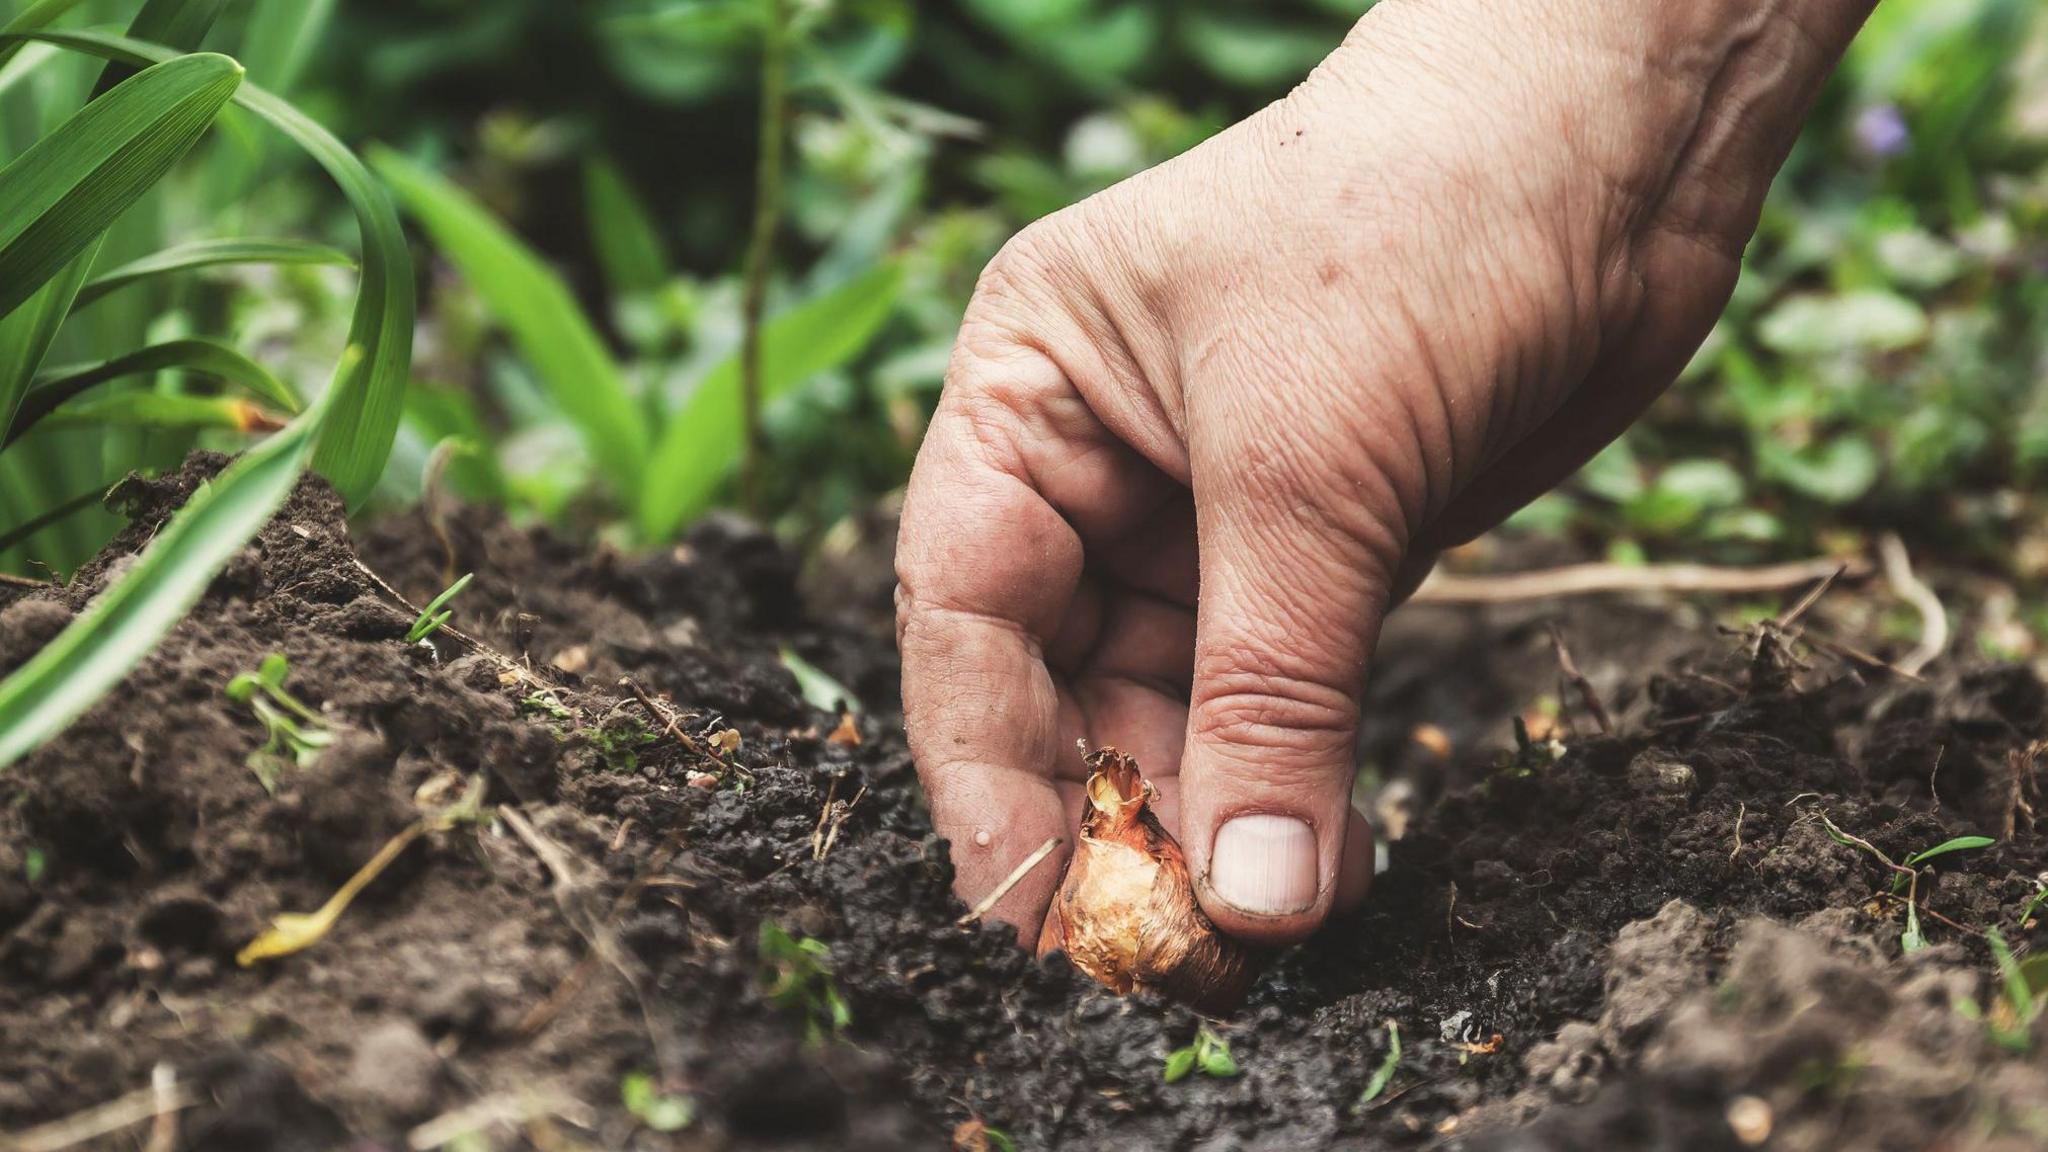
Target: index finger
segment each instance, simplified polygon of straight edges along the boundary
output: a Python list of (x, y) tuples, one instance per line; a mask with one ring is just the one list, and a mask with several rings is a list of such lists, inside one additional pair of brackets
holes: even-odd
[(1065, 839), (1057, 853), (1025, 875), (988, 913), (1034, 941), (1070, 850), (1073, 829), (1054, 776), (1061, 757), (1075, 755), (1062, 738), (1062, 693), (1044, 654), (1072, 610), (1084, 567), (1083, 537), (1118, 533), (1160, 501), (1165, 482), (1102, 425), (1048, 354), (970, 326), (963, 333), (941, 402), (925, 437), (905, 498), (897, 555), (897, 616), (906, 727), (937, 832), (951, 840), (957, 892), (971, 904), (989, 894), (1050, 838)]

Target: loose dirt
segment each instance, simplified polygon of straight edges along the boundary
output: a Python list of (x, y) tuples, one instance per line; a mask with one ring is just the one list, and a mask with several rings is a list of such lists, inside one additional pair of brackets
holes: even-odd
[[(1277, 962), (1236, 1017), (1214, 1023), (1242, 1074), (1163, 1082), (1162, 1063), (1199, 1025), (1184, 1007), (1112, 997), (1058, 961), (1035, 963), (997, 926), (958, 927), (945, 844), (931, 835), (900, 733), (886, 612), (871, 599), (807, 615), (796, 565), (758, 530), (714, 519), (671, 552), (623, 557), (464, 512), (445, 525), (456, 571), (476, 571), (447, 634), (408, 645), (412, 610), (445, 585), (450, 559), (425, 521), (397, 520), (352, 543), (333, 493), (311, 480), (153, 657), (65, 735), (0, 776), (0, 1131), (79, 1121), (24, 1147), (279, 1149), (454, 1147), (944, 1149), (967, 1120), (997, 1128), (1019, 1148), (2040, 1148), (2048, 1138), (2048, 1024), (2001, 1045), (1978, 1016), (2000, 1017), (1985, 927), (2025, 947), (2048, 933), (2019, 919), (2044, 867), (2033, 742), (2048, 733), (2048, 692), (2025, 670), (1962, 661), (1919, 682), (1810, 655), (1803, 669), (1661, 610), (1574, 609), (1566, 633), (1618, 720), (1619, 736), (1598, 735), (1587, 718), (1518, 752), (1506, 720), (1556, 680), (1548, 644), (1530, 613), (1423, 613), (1389, 633), (1366, 741), (1402, 830), (1367, 907)], [(10, 590), (0, 617), (0, 671), (14, 668), (69, 619), (221, 459), (201, 455), (177, 476), (123, 487), (131, 528), (66, 588)], [(243, 969), (234, 955), (280, 911), (311, 912), (384, 844), (477, 776), (513, 815), (430, 833), (405, 851), (308, 951)], [(248, 762), (265, 730), (223, 687), (274, 652), (290, 659), (289, 690), (324, 716), (337, 742), (267, 791)], [(1902, 955), (1903, 906), (1872, 854), (1830, 838), (1821, 815), (1895, 859), (1968, 832), (1999, 843), (1934, 859), (1915, 883), (1927, 947)], [(822, 668), (865, 704), (850, 743), (835, 712), (807, 705), (782, 651)], [(78, 1115), (115, 1101), (130, 1124), (96, 1138)], [(1451, 730), (1449, 760), (1411, 736), (1425, 722)], [(824, 950), (785, 943), (763, 959), (763, 923)]]

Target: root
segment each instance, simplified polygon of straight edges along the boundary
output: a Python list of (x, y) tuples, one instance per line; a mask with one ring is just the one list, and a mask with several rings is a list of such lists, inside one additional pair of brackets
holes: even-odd
[(1783, 590), (1842, 573), (1856, 578), (1868, 573), (1869, 566), (1861, 561), (1819, 558), (1807, 561), (1747, 568), (1686, 564), (1659, 565), (1639, 567), (1595, 562), (1527, 572), (1487, 575), (1459, 575), (1435, 571), (1415, 590), (1408, 603), (1451, 605), (1498, 604), (1603, 593), (1648, 592), (1738, 595)]
[(1914, 676), (1946, 651), (1950, 640), (1949, 624), (1944, 607), (1934, 592), (1914, 574), (1906, 549), (1897, 534), (1888, 532), (1878, 540), (1878, 550), (1886, 578), (1895, 594), (1912, 605), (1922, 617), (1922, 632), (1919, 642), (1909, 654), (1898, 661), (1898, 668)]

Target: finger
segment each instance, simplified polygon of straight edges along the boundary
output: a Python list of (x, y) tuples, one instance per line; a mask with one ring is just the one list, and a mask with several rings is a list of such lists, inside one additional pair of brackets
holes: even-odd
[(1370, 473), (1322, 475), (1313, 460), (1359, 458), (1357, 450), (1334, 452), (1292, 444), (1303, 464), (1276, 459), (1240, 461), (1197, 473), (1198, 498), (1202, 579), (1188, 741), (1181, 772), (1183, 837), (1204, 909), (1226, 932), (1271, 944), (1299, 940), (1320, 925), (1335, 904), (1342, 878), (1355, 889), (1359, 860), (1347, 862), (1355, 741), (1366, 661), (1388, 599), (1401, 547), (1383, 510), (1400, 506)]
[[(996, 889), (1026, 856), (1069, 829), (1052, 779), (1060, 748), (1060, 702), (1043, 650), (1071, 610), (1082, 567), (1082, 544), (1074, 523), (1108, 531), (1164, 502), (1163, 482), (1148, 485), (1142, 460), (1114, 448), (1048, 356), (968, 324), (907, 492), (898, 547), (898, 616), (906, 726), (937, 832), (951, 841), (956, 891), (971, 904)], [(989, 913), (1033, 939), (1059, 873), (1057, 857), (1026, 875)]]

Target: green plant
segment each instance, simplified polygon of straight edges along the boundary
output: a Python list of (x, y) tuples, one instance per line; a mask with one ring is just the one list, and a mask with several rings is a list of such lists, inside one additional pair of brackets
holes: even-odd
[(1162, 1076), (1166, 1083), (1176, 1083), (1197, 1069), (1209, 1077), (1230, 1078), (1239, 1074), (1240, 1069), (1225, 1041), (1205, 1024), (1199, 1026), (1193, 1042), (1169, 1053), (1165, 1060)]
[[(282, 100), (245, 80), (242, 66), (218, 53), (193, 54), (131, 37), (47, 28), (73, 4), (44, 0), (0, 28), (0, 64), (33, 42), (113, 63), (91, 100), (0, 169), (0, 415), (11, 442), (0, 458), (0, 501), (16, 507), (31, 495), (17, 487), (30, 460), (55, 459), (44, 472), (62, 477), (103, 458), (100, 451), (82, 454), (53, 427), (12, 439), (23, 411), (47, 425), (65, 414), (175, 429), (233, 418), (218, 407), (208, 416), (187, 403), (97, 400), (81, 412), (78, 395), (125, 373), (185, 366), (238, 384), (290, 409), (297, 397), (223, 345), (202, 341), (154, 345), (82, 368), (46, 374), (41, 363), (68, 327), (108, 231), (163, 177), (229, 103), (282, 132), (325, 169), (355, 210), (363, 248), (355, 314), (331, 381), (314, 404), (203, 487), (156, 535), (133, 566), (103, 591), (62, 633), (0, 684), (0, 767), (15, 761), (101, 697), (181, 618), (217, 573), (266, 522), (310, 462), (354, 500), (374, 484), (395, 435), (410, 353), (413, 318), (412, 272), (395, 214), (367, 172), (332, 135)], [(205, 34), (220, 6), (200, 0), (147, 0), (130, 29), (189, 48)], [(170, 249), (103, 273), (95, 299), (120, 287), (205, 262), (191, 252)], [(58, 501), (65, 510), (90, 507), (74, 490)], [(65, 54), (50, 51), (32, 66), (55, 67)], [(239, 252), (250, 258), (292, 242)], [(87, 490), (105, 486), (106, 475), (95, 474)]]
[(228, 699), (248, 705), (269, 734), (265, 743), (248, 757), (248, 764), (267, 792), (275, 793), (277, 781), (287, 767), (308, 768), (335, 739), (335, 734), (323, 717), (286, 691), (285, 682), (289, 675), (288, 660), (281, 652), (266, 655), (256, 671), (237, 674), (224, 688)]
[[(750, 433), (746, 425), (742, 357), (736, 352), (715, 362), (678, 403), (636, 394), (629, 368), (617, 361), (558, 275), (469, 195), (424, 166), (386, 149), (372, 159), (411, 214), (463, 275), (508, 334), (548, 398), (578, 431), (586, 455), (602, 467), (613, 496), (646, 542), (667, 540), (708, 505), (743, 455)], [(759, 328), (758, 402), (769, 405), (862, 352), (890, 314), (902, 282), (902, 268), (887, 261), (767, 318)]]
[(629, 774), (639, 770), (638, 751), (659, 739), (658, 734), (632, 716), (611, 716), (591, 727), (582, 730), (586, 740), (606, 769), (613, 772)]
[(1357, 1103), (1357, 1107), (1362, 1108), (1379, 1098), (1389, 1085), (1398, 1068), (1402, 1052), (1398, 1023), (1390, 1018), (1386, 1023), (1389, 1050), (1368, 1081)]
[(452, 617), (452, 610), (444, 609), (446, 605), (466, 588), (473, 579), (473, 573), (466, 573), (436, 596), (424, 609), (408, 629), (405, 639), (407, 643), (421, 643), (444, 626)]
[[(1908, 870), (1917, 870), (1918, 866), (1932, 859), (1957, 851), (1978, 850), (1992, 846), (1997, 842), (1994, 838), (1978, 835), (1966, 835), (1952, 838), (1934, 846), (1911, 854), (1900, 865)], [(1895, 894), (1899, 893), (1908, 885), (1909, 875), (1894, 872), (1890, 890)]]
[(2013, 1051), (2024, 1052), (2030, 1048), (2030, 1029), (2048, 1002), (2048, 956), (2031, 957), (2023, 962), (2016, 958), (2002, 935), (1995, 928), (1986, 931), (1985, 938), (1992, 952), (2000, 983), (1999, 997), (1984, 1021), (1994, 1042)]
[(2038, 889), (2022, 907), (2017, 921), (2018, 927), (2023, 930), (2028, 927), (2035, 914), (2048, 899), (2048, 881), (2043, 881)]
[(658, 1132), (674, 1132), (688, 1128), (695, 1118), (695, 1102), (687, 1095), (661, 1093), (652, 1075), (644, 1072), (633, 1072), (623, 1078), (620, 1087), (621, 1101), (626, 1110), (648, 1128)]
[(1995, 844), (1995, 839), (1981, 836), (1960, 836), (1909, 855), (1905, 864), (1898, 863), (1868, 840), (1843, 831), (1823, 812), (1818, 815), (1829, 837), (1839, 844), (1859, 849), (1872, 856), (1893, 875), (1888, 892), (1903, 899), (1906, 906), (1906, 926), (1901, 939), (1902, 951), (1909, 954), (1924, 948), (1926, 941), (1920, 920), (1917, 893), (1919, 875), (1918, 864), (1956, 851), (1980, 849)]
[(826, 1034), (843, 1031), (851, 1022), (850, 1008), (834, 982), (829, 946), (811, 937), (794, 936), (773, 921), (763, 921), (760, 928), (759, 953), (766, 999), (776, 1007), (801, 1015), (808, 1037), (815, 1043)]

